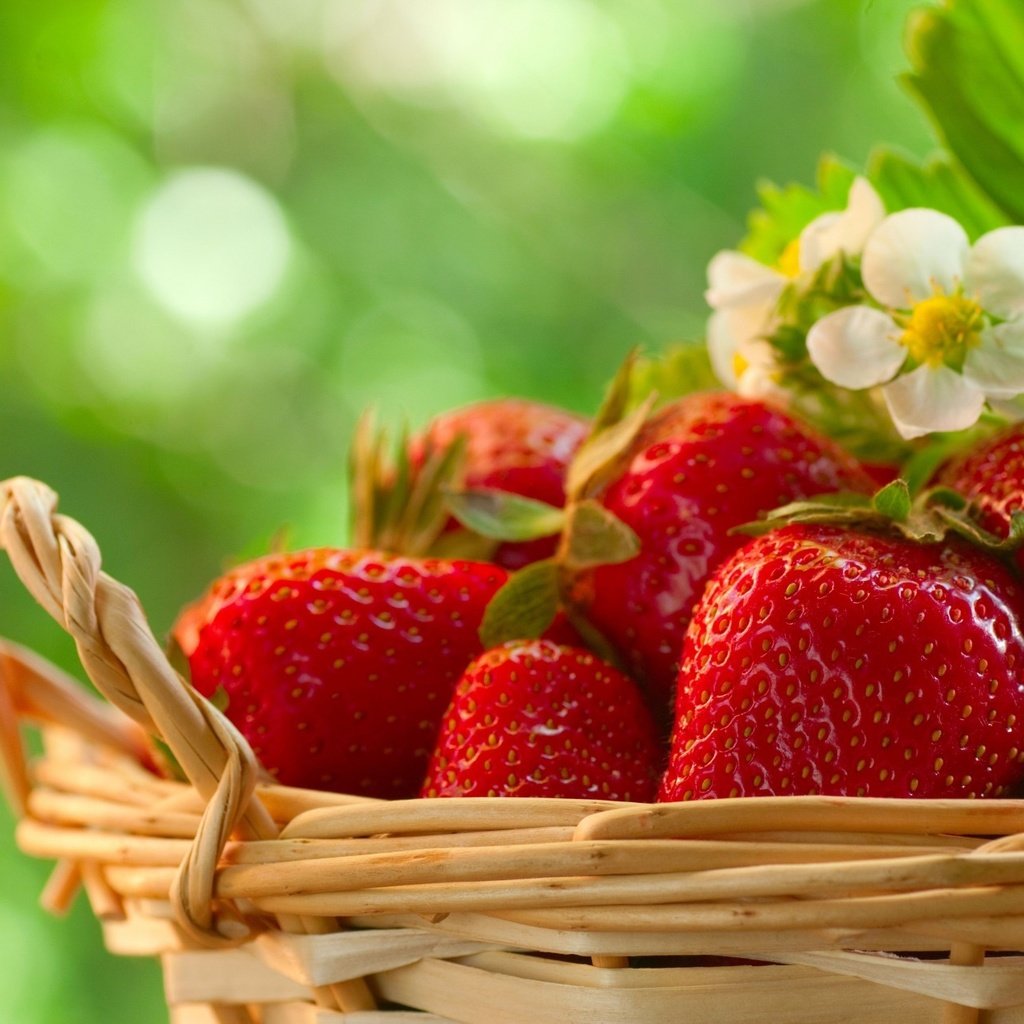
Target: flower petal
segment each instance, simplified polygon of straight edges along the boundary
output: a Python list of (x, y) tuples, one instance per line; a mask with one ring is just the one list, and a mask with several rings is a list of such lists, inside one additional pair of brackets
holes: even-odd
[(715, 311), (709, 318), (707, 328), (707, 344), (709, 357), (715, 374), (724, 386), (731, 390), (736, 390), (737, 380), (735, 357), (739, 343), (731, 322), (730, 314), (725, 311)]
[(902, 437), (909, 439), (938, 431), (956, 431), (972, 426), (977, 420), (984, 406), (985, 396), (978, 386), (943, 364), (936, 367), (923, 365), (883, 386), (882, 392), (895, 426)]
[(753, 399), (769, 399), (785, 405), (790, 397), (789, 391), (780, 384), (774, 368), (767, 364), (752, 363), (739, 377), (737, 384), (736, 391), (741, 397)]
[(867, 180), (858, 176), (851, 185), (846, 210), (824, 214), (809, 223), (801, 234), (799, 240), (801, 269), (813, 271), (840, 251), (853, 255), (860, 254), (870, 234), (885, 217), (885, 209), (881, 199)]
[(756, 305), (772, 308), (789, 280), (780, 272), (736, 251), (723, 251), (715, 254), (708, 267), (708, 279), (709, 287), (705, 294), (706, 301), (714, 310), (739, 306)]
[(940, 290), (949, 293), (962, 281), (969, 250), (968, 236), (959, 223), (952, 218), (935, 210), (923, 209), (908, 209), (886, 217), (870, 236), (865, 245), (861, 267), (864, 284), (874, 298), (890, 308), (905, 309)]
[(1004, 323), (981, 332), (981, 344), (969, 351), (964, 364), (964, 376), (975, 383), (988, 397), (1006, 399), (1024, 393), (1024, 319)]
[(771, 330), (771, 319), (761, 307), (741, 307), (716, 311), (709, 317), (707, 331), (707, 342), (709, 357), (716, 375), (726, 387), (736, 390), (738, 382), (738, 363), (746, 364), (755, 360), (748, 351), (758, 344)]
[(976, 242), (969, 255), (966, 267), (966, 283), (969, 290), (976, 293), (984, 310), (1002, 318), (1024, 315), (1024, 226), (1013, 226), (996, 229), (984, 235)]
[(906, 357), (906, 349), (899, 344), (900, 328), (887, 313), (865, 306), (849, 306), (828, 314), (812, 326), (807, 337), (808, 352), (813, 363), (826, 379), (847, 388), (856, 389), (871, 387), (889, 380), (896, 374)]

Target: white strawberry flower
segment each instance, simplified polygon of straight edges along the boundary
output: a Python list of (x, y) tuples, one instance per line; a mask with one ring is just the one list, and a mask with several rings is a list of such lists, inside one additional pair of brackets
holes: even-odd
[(864, 305), (846, 307), (824, 316), (808, 332), (807, 345), (811, 361), (828, 381), (853, 390), (882, 385), (881, 392), (897, 430), (907, 440), (936, 431), (956, 431), (975, 424), (987, 400), (999, 402), (1024, 393), (1024, 227), (1002, 227), (983, 236), (971, 247), (964, 229), (954, 219), (933, 209), (909, 209), (886, 217), (865, 243), (861, 266), (864, 287), (881, 308)]
[(761, 397), (779, 389), (773, 350), (766, 340), (778, 325), (777, 306), (784, 291), (795, 282), (808, 278), (836, 254), (858, 255), (870, 233), (886, 215), (881, 199), (865, 178), (857, 177), (851, 185), (845, 210), (828, 212), (812, 220), (782, 254), (775, 268), (737, 251), (720, 251), (709, 263), (706, 299), (713, 310), (708, 327), (708, 347), (713, 366), (722, 383), (748, 397)]

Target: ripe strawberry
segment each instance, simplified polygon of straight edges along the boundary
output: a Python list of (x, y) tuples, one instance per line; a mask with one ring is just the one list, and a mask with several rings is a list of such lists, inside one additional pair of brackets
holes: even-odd
[(831, 442), (766, 403), (720, 393), (691, 395), (667, 405), (646, 422), (622, 459), (624, 468), (598, 497), (604, 507), (632, 529), (640, 541), (640, 555), (618, 564), (603, 565), (576, 575), (569, 599), (618, 650), (631, 674), (649, 688), (654, 707), (669, 710), (682, 642), (693, 607), (713, 569), (746, 540), (730, 530), (794, 499), (841, 490), (872, 491), (871, 483), (853, 459)]
[(1000, 795), (1024, 776), (1021, 729), (1024, 718), (1024, 593), (1007, 568), (992, 556), (958, 539), (927, 544), (822, 525), (790, 525), (751, 541), (720, 568), (707, 587), (687, 632), (677, 690), (677, 715), (669, 764), (658, 799), (667, 801), (704, 797), (804, 794), (857, 795), (881, 797), (964, 797)]
[(527, 796), (652, 801), (661, 759), (654, 724), (634, 683), (587, 651), (540, 640), (511, 642), (484, 654), (465, 671), (445, 716), (437, 746), (429, 766), (422, 796)]
[[(1024, 423), (1014, 423), (977, 446), (967, 451), (944, 467), (938, 475), (936, 483), (954, 489), (974, 504), (979, 514), (980, 525), (997, 536), (1009, 536), (1012, 513), (1024, 511)], [(1024, 548), (1017, 552), (1017, 563), (1024, 571)]]
[[(463, 486), (468, 489), (493, 489), (527, 497), (558, 507), (564, 505), (566, 468), (589, 432), (589, 424), (585, 418), (560, 409), (525, 399), (506, 398), (481, 402), (440, 415), (431, 422), (423, 433), (410, 441), (410, 462), (414, 468), (422, 463), (425, 446), (443, 450), (462, 434), (467, 438)], [(496, 563), (511, 570), (549, 556), (554, 552), (556, 540), (551, 537), (527, 541), (502, 543), (493, 556)]]
[(215, 583), (205, 598), (182, 614), (174, 635), (189, 660), (194, 686), (209, 698), (221, 687), (228, 698), (227, 712), (265, 766), (283, 783), (383, 797), (408, 797), (416, 794), (445, 708), (466, 665), (482, 652), (478, 630), (486, 603), (508, 576), (502, 568), (480, 563), (391, 557), (366, 551), (314, 549), (294, 553), (270, 555), (235, 569)]

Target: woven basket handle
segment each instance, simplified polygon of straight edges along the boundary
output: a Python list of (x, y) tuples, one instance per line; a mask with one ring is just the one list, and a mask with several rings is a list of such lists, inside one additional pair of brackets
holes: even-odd
[(215, 869), (223, 847), (236, 828), (251, 838), (273, 838), (278, 833), (273, 821), (253, 795), (257, 774), (256, 760), (245, 740), (222, 714), (193, 690), (171, 665), (150, 628), (135, 593), (102, 572), (99, 549), (92, 535), (74, 520), (56, 513), (57, 494), (38, 482), (20, 476), (0, 483), (0, 547), (6, 550), (21, 581), (40, 604), (73, 637), (85, 672), (105, 698), (151, 733), (163, 738), (207, 804), (193, 847), (181, 867), (172, 896), (183, 924), (208, 942), (218, 937), (211, 908)]

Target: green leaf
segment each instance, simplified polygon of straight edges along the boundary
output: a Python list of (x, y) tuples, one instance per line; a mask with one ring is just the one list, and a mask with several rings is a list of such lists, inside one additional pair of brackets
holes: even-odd
[(873, 496), (872, 503), (873, 508), (887, 518), (895, 522), (905, 522), (909, 515), (912, 507), (912, 500), (906, 480), (896, 479), (881, 489)]
[(479, 633), (484, 648), (489, 649), (511, 640), (538, 638), (555, 618), (560, 604), (559, 570), (555, 561), (550, 559), (536, 562), (513, 574), (491, 600), (485, 612)]
[(562, 561), (568, 569), (581, 570), (600, 565), (621, 563), (634, 558), (642, 550), (639, 539), (633, 530), (600, 504), (592, 500), (585, 500), (572, 505), (568, 511), (567, 541)]
[(562, 509), (536, 500), (496, 490), (478, 489), (448, 492), (446, 498), (448, 509), (462, 525), (482, 536), (503, 541), (524, 541), (561, 533), (566, 516)]
[(856, 171), (833, 155), (825, 155), (820, 160), (817, 173), (817, 189), (793, 183), (783, 187), (765, 181), (757, 187), (761, 206), (750, 214), (748, 226), (750, 231), (739, 247), (743, 252), (768, 265), (775, 265), (786, 246), (796, 238), (807, 224), (822, 213), (845, 208), (850, 187), (856, 176)]
[(1006, 216), (947, 153), (934, 153), (922, 163), (887, 146), (875, 149), (869, 158), (867, 176), (879, 193), (889, 212), (915, 207), (929, 207), (948, 214), (961, 223), (972, 239), (1008, 223)]
[(912, 18), (907, 44), (913, 70), (904, 80), (914, 95), (922, 102), (950, 151), (1012, 223), (1024, 222), (1024, 189), (1020, 188), (1024, 169), (1024, 134), (1021, 130), (1021, 112), (1024, 108), (1024, 6), (1017, 0), (952, 0), (942, 6), (923, 9)]

